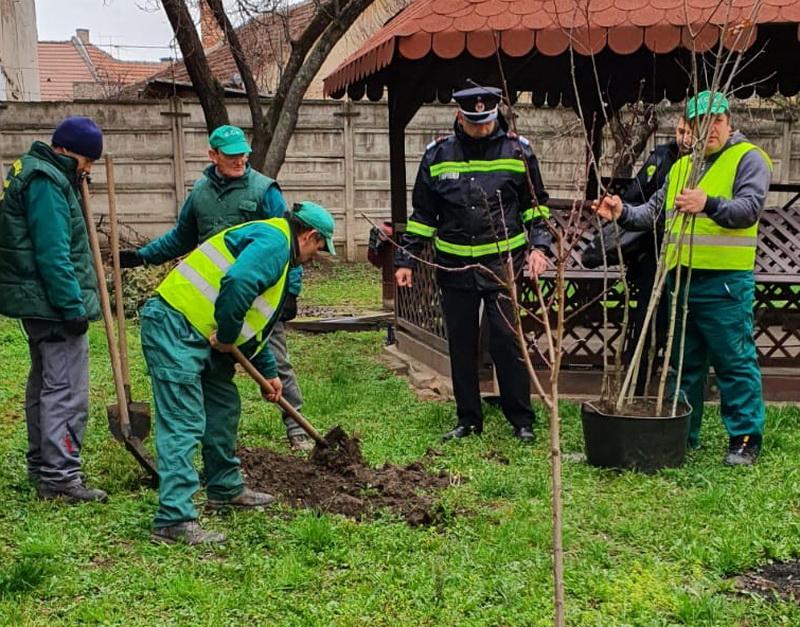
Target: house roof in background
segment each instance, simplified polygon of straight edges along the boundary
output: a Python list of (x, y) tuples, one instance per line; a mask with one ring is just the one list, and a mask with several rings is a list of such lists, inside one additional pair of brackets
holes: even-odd
[(83, 42), (77, 36), (68, 41), (38, 41), (39, 76), (42, 100), (72, 100), (74, 96), (73, 86), (77, 83), (94, 83), (121, 86), (138, 82), (158, 72), (168, 64), (163, 62), (129, 61), (117, 59), (91, 43)]

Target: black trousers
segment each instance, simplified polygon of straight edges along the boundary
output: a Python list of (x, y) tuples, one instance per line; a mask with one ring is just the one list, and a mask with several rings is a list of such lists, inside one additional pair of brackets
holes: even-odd
[(490, 355), (495, 366), (500, 390), (502, 411), (508, 420), (516, 429), (532, 427), (534, 416), (530, 401), (530, 380), (522, 358), (513, 327), (513, 307), (508, 299), (501, 297), (498, 291), (477, 291), (442, 288), (442, 304), (445, 323), (447, 328), (452, 378), (459, 424), (482, 429), (483, 423), (479, 385), (479, 350), (480, 304), (483, 300), (488, 323)]

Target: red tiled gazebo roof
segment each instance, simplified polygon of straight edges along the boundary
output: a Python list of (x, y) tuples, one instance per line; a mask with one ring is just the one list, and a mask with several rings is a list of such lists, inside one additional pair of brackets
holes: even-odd
[(475, 59), (492, 57), (497, 49), (510, 58), (524, 57), (534, 52), (551, 57), (561, 55), (571, 46), (577, 54), (585, 56), (607, 50), (620, 55), (629, 55), (645, 48), (656, 54), (667, 54), (680, 47), (702, 54), (718, 44), (720, 36), (727, 47), (747, 48), (757, 39), (759, 24), (797, 24), (800, 20), (800, 0), (762, 0), (759, 10), (755, 11), (757, 0), (734, 0), (730, 4), (724, 0), (415, 0), (338, 67), (324, 82), (326, 95), (341, 96), (349, 85), (366, 80), (397, 59), (415, 61), (431, 56), (443, 60), (451, 60), (465, 54)]

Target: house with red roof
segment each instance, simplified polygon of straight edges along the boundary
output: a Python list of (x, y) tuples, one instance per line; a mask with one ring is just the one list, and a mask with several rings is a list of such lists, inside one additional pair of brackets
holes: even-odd
[(69, 41), (38, 41), (38, 65), (41, 100), (50, 101), (68, 101), (78, 99), (114, 98), (120, 95), (124, 87), (139, 82), (157, 73), (169, 65), (169, 61), (156, 62), (120, 60), (107, 53), (91, 42), (89, 29), (77, 29), (75, 34)]

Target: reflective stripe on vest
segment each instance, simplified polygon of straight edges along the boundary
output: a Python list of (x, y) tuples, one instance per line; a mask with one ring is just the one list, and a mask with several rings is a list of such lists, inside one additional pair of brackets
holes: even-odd
[(539, 205), (536, 207), (532, 207), (523, 212), (522, 219), (523, 217), (523, 222), (529, 222), (535, 218), (549, 219), (551, 216), (551, 211), (548, 206), (544, 205)]
[(406, 226), (406, 232), (428, 238), (433, 237), (437, 229), (436, 228), (414, 220), (408, 219)]
[[(287, 246), (290, 246), (291, 237), (288, 222), (283, 217), (251, 222), (229, 228), (210, 238), (182, 261), (162, 282), (156, 290), (167, 303), (183, 314), (194, 328), (207, 338), (216, 330), (214, 311), (222, 279), (236, 260), (225, 244), (225, 235), (234, 230), (256, 223), (265, 224), (277, 229), (286, 237)], [(287, 260), (279, 280), (255, 298), (245, 316), (241, 330), (235, 344), (240, 345), (251, 339), (273, 323), (285, 290), (289, 264)]]
[(522, 232), (511, 238), (485, 244), (475, 245), (464, 245), (447, 242), (437, 237), (434, 241), (434, 246), (439, 250), (443, 252), (462, 257), (477, 257), (505, 252), (516, 249), (527, 244), (527, 239), (526, 234)]
[[(686, 155), (674, 163), (669, 172), (665, 202), (667, 225), (670, 237), (667, 247), (668, 268), (674, 268), (678, 263), (698, 269), (725, 270), (752, 270), (755, 264), (758, 229), (758, 222), (749, 227), (740, 229), (730, 229), (722, 227), (704, 213), (694, 215), (678, 214), (674, 211), (675, 198), (688, 182), (691, 172), (691, 155)], [(733, 199), (733, 185), (739, 163), (745, 154), (754, 149), (762, 154), (771, 168), (769, 157), (759, 148), (747, 141), (729, 147), (719, 156), (703, 175), (697, 185), (710, 196), (726, 199)], [(684, 235), (680, 246), (676, 243), (684, 230)]]
[(437, 177), (443, 174), (448, 173), (492, 172), (499, 171), (506, 171), (522, 173), (526, 172), (525, 164), (521, 159), (505, 158), (487, 161), (481, 160), (460, 161), (462, 162), (449, 161), (437, 163), (430, 166), (430, 173), (431, 177)]

